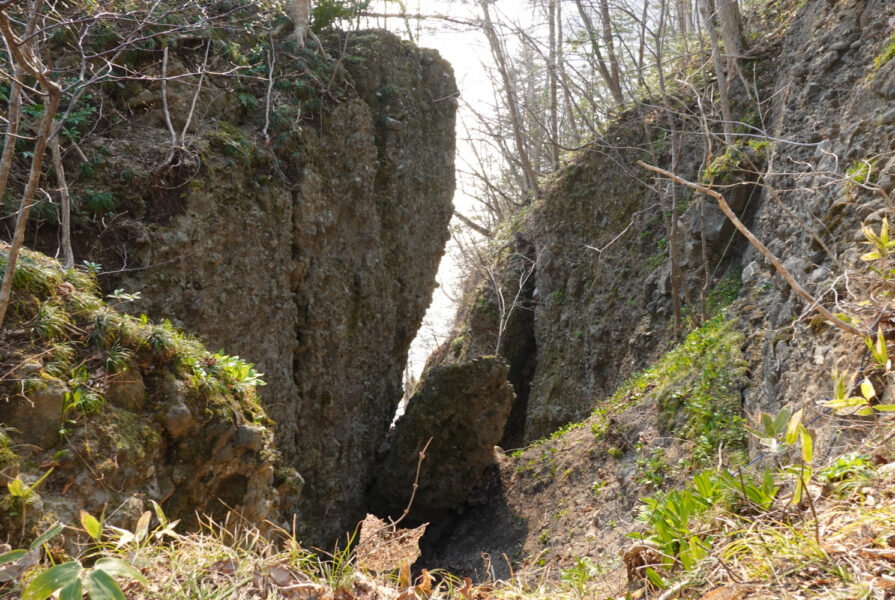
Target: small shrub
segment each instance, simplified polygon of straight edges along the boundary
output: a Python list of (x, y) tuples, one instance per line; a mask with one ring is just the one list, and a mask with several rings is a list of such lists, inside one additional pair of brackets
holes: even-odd
[(115, 195), (109, 191), (102, 191), (88, 190), (84, 198), (84, 203), (89, 211), (94, 214), (106, 214), (114, 210), (116, 203)]
[(67, 330), (72, 326), (70, 318), (63, 307), (54, 302), (48, 301), (41, 304), (33, 326), (32, 331), (38, 338), (52, 342), (61, 341), (67, 338)]
[(872, 159), (856, 160), (847, 168), (846, 175), (849, 185), (853, 187), (858, 187), (875, 182), (880, 174), (876, 168), (877, 159)]
[(636, 459), (637, 473), (635, 480), (642, 485), (657, 487), (661, 485), (668, 470), (668, 464), (665, 458), (664, 449), (660, 447), (655, 447), (648, 453), (645, 452), (641, 443), (637, 445), (638, 458)]

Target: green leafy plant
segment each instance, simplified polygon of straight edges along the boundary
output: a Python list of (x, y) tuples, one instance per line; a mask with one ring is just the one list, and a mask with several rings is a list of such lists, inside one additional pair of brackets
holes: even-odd
[(636, 459), (637, 473), (635, 479), (639, 484), (658, 487), (664, 480), (669, 467), (664, 455), (664, 449), (660, 447), (655, 447), (648, 453), (645, 452), (642, 444), (637, 444), (636, 449), (639, 457)]
[(116, 199), (113, 193), (109, 191), (102, 191), (88, 190), (84, 197), (84, 201), (89, 211), (95, 214), (103, 214), (111, 212), (116, 207)]
[(878, 70), (894, 58), (895, 58), (895, 33), (893, 33), (884, 49), (874, 60), (874, 70)]
[(218, 351), (207, 361), (217, 372), (223, 374), (224, 377), (230, 380), (236, 385), (249, 386), (253, 387), (267, 385), (262, 379), (263, 374), (256, 371), (252, 365), (236, 356), (230, 356), (223, 353), (223, 351)]
[[(802, 421), (805, 409), (800, 409), (794, 413), (787, 409), (783, 409), (774, 416), (762, 412), (759, 420), (760, 428), (747, 428), (757, 438), (770, 454), (780, 456), (798, 443), (801, 461), (797, 464), (788, 464), (783, 466), (783, 471), (791, 476), (794, 482), (793, 502), (797, 504), (801, 502), (807, 483), (811, 478), (813, 473), (811, 465), (813, 458), (813, 437)], [(743, 494), (760, 506), (764, 506), (764, 501), (756, 502), (754, 498), (764, 498), (773, 491), (772, 496), (776, 496), (772, 478), (768, 481), (767, 474), (762, 486), (747, 493), (744, 488)]]
[(762, 511), (769, 510), (777, 496), (779, 489), (775, 482), (771, 469), (766, 469), (757, 483), (739, 471), (736, 476), (726, 471), (718, 472), (718, 482), (726, 489), (739, 496), (754, 507)]
[(22, 534), (24, 535), (28, 506), (35, 503), (37, 499), (36, 489), (52, 472), (54, 468), (50, 468), (47, 472), (31, 485), (26, 485), (19, 475), (7, 483), (7, 489), (13, 501), (13, 506), (17, 508), (21, 511), (22, 528), (23, 528)]
[(88, 336), (90, 342), (100, 349), (106, 349), (112, 346), (119, 333), (120, 318), (115, 312), (108, 308), (102, 308), (94, 313), (90, 330)]
[(587, 584), (591, 581), (600, 577), (603, 573), (602, 569), (590, 557), (580, 557), (575, 560), (574, 566), (564, 569), (560, 573), (560, 579), (567, 585), (580, 595), (583, 596), (587, 593)]
[(107, 298), (115, 300), (119, 303), (126, 302), (133, 302), (141, 298), (141, 292), (127, 293), (124, 292), (124, 289), (115, 289), (113, 293), (107, 295)]
[(667, 567), (671, 567), (677, 559), (686, 570), (690, 568), (697, 562), (705, 557), (711, 548), (712, 540), (710, 535), (700, 534), (695, 528), (696, 518), (714, 506), (722, 496), (722, 487), (708, 470), (694, 477), (692, 484), (681, 490), (673, 490), (665, 494), (644, 498), (637, 517), (638, 521), (646, 525), (648, 533), (634, 532), (627, 535), (631, 538), (651, 542), (657, 546)]
[(95, 275), (102, 271), (102, 264), (95, 262), (85, 260), (81, 262), (83, 266), (87, 271), (89, 273)]
[(153, 353), (162, 360), (170, 360), (174, 355), (176, 351), (176, 339), (174, 330), (169, 321), (165, 320), (161, 324), (153, 326), (151, 331), (147, 339), (148, 344)]
[(841, 456), (832, 464), (818, 472), (817, 479), (830, 487), (834, 494), (845, 495), (870, 481), (874, 474), (874, 464), (870, 455), (851, 452)]
[(848, 379), (834, 370), (833, 374), (834, 390), (834, 398), (828, 401), (823, 402), (822, 405), (840, 414), (846, 414), (862, 416), (876, 415), (877, 412), (890, 412), (895, 411), (895, 404), (870, 404), (876, 396), (876, 391), (869, 379), (864, 378), (859, 387), (861, 395), (850, 395), (849, 393), (854, 387), (857, 374)]
[(860, 259), (869, 262), (885, 259), (895, 250), (895, 240), (890, 239), (888, 222), (887, 218), (883, 218), (878, 235), (870, 226), (862, 226), (862, 232), (866, 240), (865, 244), (870, 245), (873, 249), (869, 252), (862, 255)]
[(878, 365), (886, 371), (891, 370), (891, 361), (888, 356), (887, 350), (887, 346), (881, 326), (875, 340), (871, 337), (865, 337), (864, 340), (873, 358)]
[(788, 409), (784, 408), (773, 416), (767, 413), (761, 412), (759, 419), (760, 429), (749, 427), (745, 427), (749, 432), (758, 439), (759, 443), (771, 453), (778, 454), (785, 450), (786, 446), (780, 443), (780, 438), (787, 428), (792, 412)]
[(66, 393), (63, 405), (63, 418), (72, 410), (76, 409), (85, 415), (95, 412), (103, 405), (103, 396), (93, 387), (91, 372), (83, 365), (72, 371), (68, 384), (72, 391), (70, 393)]
[(110, 374), (115, 374), (125, 369), (132, 356), (132, 352), (123, 346), (118, 342), (116, 342), (110, 346), (106, 352), (104, 364), (107, 372)]
[(79, 600), (85, 592), (93, 600), (125, 600), (125, 596), (114, 577), (118, 576), (135, 580), (147, 584), (146, 578), (130, 565), (119, 558), (99, 558), (90, 568), (85, 568), (81, 561), (75, 560), (54, 566), (33, 578), (23, 592), (22, 600), (45, 600), (57, 592), (60, 600)]
[(64, 340), (67, 336), (67, 331), (72, 325), (70, 318), (63, 307), (56, 303), (47, 301), (42, 303), (35, 320), (32, 330), (39, 338), (51, 341), (59, 341)]
[(788, 446), (792, 446), (798, 441), (800, 446), (801, 454), (801, 464), (795, 464), (784, 466), (784, 472), (792, 476), (794, 484), (792, 503), (797, 505), (801, 502), (806, 490), (807, 482), (811, 480), (813, 473), (811, 465), (813, 458), (813, 437), (802, 422), (804, 409), (798, 409), (789, 419), (783, 440)]
[[(174, 530), (180, 520), (169, 521), (158, 503), (151, 501), (153, 506), (155, 515), (159, 522), (159, 527), (150, 532), (150, 526), (153, 513), (145, 511), (138, 520), (133, 531), (111, 526), (107, 527), (108, 537), (113, 544), (116, 551), (127, 550), (129, 554), (133, 554), (147, 547), (153, 540), (162, 541), (167, 537), (176, 539), (180, 536)], [(100, 526), (98, 531), (94, 524), (97, 535), (90, 534), (98, 543), (103, 532)], [(81, 524), (84, 524), (83, 515)]]

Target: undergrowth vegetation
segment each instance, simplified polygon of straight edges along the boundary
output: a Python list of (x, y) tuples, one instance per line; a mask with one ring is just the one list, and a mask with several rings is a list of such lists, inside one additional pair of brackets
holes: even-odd
[[(668, 589), (676, 578), (675, 590), (727, 584), (753, 593), (757, 581), (774, 581), (772, 595), (754, 597), (792, 596), (858, 598), (885, 597), (895, 586), (891, 573), (895, 542), (895, 469), (890, 468), (895, 457), (888, 415), (895, 407), (881, 400), (886, 395), (876, 386), (888, 387), (893, 372), (886, 337), (881, 326), (873, 335), (865, 334), (867, 364), (855, 373), (832, 372), (829, 397), (810, 399), (796, 409), (785, 408), (774, 415), (761, 413), (747, 431), (756, 439), (761, 468), (709, 469), (696, 476), (685, 487), (644, 498), (639, 510), (640, 529), (628, 535), (639, 542), (624, 556), (630, 573), (635, 572), (653, 588)], [(892, 293), (892, 264), (895, 245), (891, 242), (888, 221), (884, 217), (878, 231), (866, 226), (862, 230), (869, 251), (860, 256), (870, 275), (854, 272), (874, 299), (852, 298), (842, 304), (860, 312), (888, 301)], [(814, 448), (819, 427), (839, 424), (864, 432), (861, 441), (848, 452), (828, 458), (818, 457)], [(843, 312), (842, 318), (857, 323), (860, 319)], [(823, 425), (812, 425), (825, 416)]]
[[(258, 419), (263, 419), (263, 411), (255, 400), (254, 387), (265, 384), (260, 375), (251, 365), (236, 357), (209, 352), (200, 341), (178, 330), (167, 319), (155, 325), (144, 315), (135, 317), (116, 311), (100, 297), (94, 276), (80, 268), (64, 271), (53, 259), (25, 250), (16, 266), (8, 328), (0, 342), (4, 350), (0, 364), (5, 374), (0, 380), (0, 388), (7, 398), (25, 392), (34, 393), (56, 383), (66, 388), (67, 412), (74, 409), (86, 416), (101, 409), (104, 403), (103, 394), (110, 377), (134, 365), (153, 361), (169, 365), (177, 376), (187, 378), (196, 390), (206, 395), (210, 406), (218, 405), (227, 410), (230, 395), (253, 405)], [(117, 304), (137, 298), (118, 289), (108, 300)], [(5, 265), (4, 253), (0, 248), (0, 269)]]
[[(0, 532), (10, 540), (22, 542), (35, 537), (56, 517), (61, 498), (86, 498), (96, 486), (104, 490), (99, 496), (116, 502), (119, 492), (111, 481), (139, 480), (156, 467), (143, 463), (159, 453), (166, 431), (166, 413), (173, 404), (191, 416), (195, 437), (220, 436), (220, 428), (233, 428), (248, 422), (264, 435), (270, 422), (258, 400), (255, 387), (265, 384), (253, 366), (237, 357), (208, 351), (200, 341), (180, 331), (167, 321), (153, 323), (144, 315), (135, 318), (115, 309), (139, 297), (119, 290), (102, 299), (93, 274), (80, 268), (64, 270), (58, 262), (38, 253), (24, 250), (16, 266), (8, 320), (0, 334), (0, 482), (8, 493), (0, 496)], [(74, 492), (68, 492), (79, 472), (89, 473)], [(167, 448), (172, 461), (178, 461), (177, 449)], [(6, 248), (0, 246), (0, 268), (4, 264)], [(265, 438), (259, 438), (258, 445), (264, 451)]]

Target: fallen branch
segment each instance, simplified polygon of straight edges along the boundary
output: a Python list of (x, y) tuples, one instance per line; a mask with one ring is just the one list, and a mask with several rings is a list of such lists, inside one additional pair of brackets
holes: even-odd
[(767, 258), (793, 290), (821, 314), (830, 323), (846, 332), (864, 338), (868, 335), (855, 327), (840, 320), (816, 300), (806, 289), (801, 286), (783, 265), (751, 232), (739, 219), (719, 192), (696, 183), (685, 180), (675, 174), (655, 166), (648, 165), (641, 160), (636, 163), (642, 167), (667, 177), (696, 191), (716, 199), (722, 211), (737, 229), (763, 256)]

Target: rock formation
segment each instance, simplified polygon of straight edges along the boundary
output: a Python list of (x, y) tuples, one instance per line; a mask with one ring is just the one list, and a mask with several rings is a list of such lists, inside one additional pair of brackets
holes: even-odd
[[(507, 379), (508, 367), (504, 360), (496, 357), (483, 357), (468, 363), (447, 365), (429, 370), (420, 385), (420, 389), (408, 402), (405, 414), (399, 419), (389, 440), (376, 483), (376, 489), (385, 510), (397, 518), (407, 506), (417, 483), (410, 514), (416, 520), (427, 520), (461, 505), (480, 481), (487, 467), (495, 461), (494, 446), (501, 438), (514, 397), (513, 390)], [(425, 458), (421, 460), (420, 454), (425, 448)]]
[[(408, 349), (429, 304), (452, 213), (456, 88), (450, 66), (433, 51), (421, 50), (384, 31), (332, 35), (325, 43), (333, 58), (314, 47), (292, 56), (288, 42), (278, 41), (277, 86), (268, 101), (262, 88), (237, 94), (226, 80), (208, 79), (201, 89), (195, 136), (166, 164), (167, 131), (158, 82), (127, 86), (109, 100), (134, 112), (127, 122), (94, 135), (84, 152), (99, 158), (90, 178), (74, 186), (73, 194), (107, 193), (116, 203), (115, 219), (101, 220), (75, 215), (77, 257), (103, 264), (102, 285), (142, 294), (127, 310), (166, 319), (200, 336), (211, 348), (221, 348), (254, 363), (268, 385), (260, 389), (261, 400), (275, 423), (276, 445), (286, 465), (298, 470), (305, 483), (301, 497), (281, 514), (283, 525), (295, 518), (302, 541), (327, 546), (363, 518), (377, 452), (384, 439), (402, 395), (402, 377)], [(169, 84), (167, 106), (178, 129), (186, 122), (198, 77)], [(184, 49), (171, 54), (169, 75), (202, 58)], [(56, 244), (51, 234), (43, 246), (49, 251)]]

